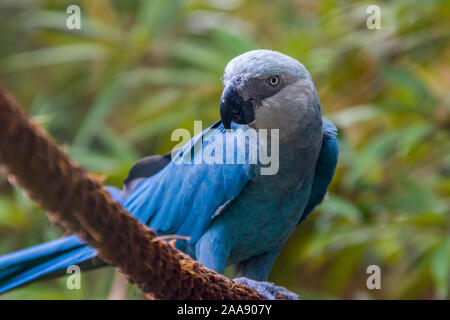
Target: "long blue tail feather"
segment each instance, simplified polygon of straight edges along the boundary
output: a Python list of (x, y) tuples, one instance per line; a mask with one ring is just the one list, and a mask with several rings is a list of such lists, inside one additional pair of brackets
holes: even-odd
[[(47, 277), (52, 274), (62, 273), (67, 267), (74, 264), (78, 265), (96, 257), (97, 253), (95, 249), (89, 246), (75, 235), (69, 236), (54, 240), (28, 248), (0, 256), (0, 294), (25, 284), (42, 277)], [(122, 204), (124, 200), (122, 195), (119, 189), (112, 187), (105, 187), (113, 198)]]
[[(55, 256), (51, 255), (51, 258), (47, 259), (43, 262), (39, 258), (36, 265), (31, 264), (23, 265), (14, 265), (0, 271), (0, 294), (17, 287), (32, 281), (40, 277), (66, 268), (71, 265), (77, 264), (93, 258), (97, 256), (97, 251), (93, 248), (86, 245), (82, 247), (78, 247)], [(27, 263), (33, 263), (33, 260), (32, 260)]]
[[(4, 269), (4, 268), (23, 263), (25, 263), (59, 252), (65, 251), (79, 247), (85, 244), (75, 235), (70, 236), (54, 240), (48, 242), (24, 249), (4, 255), (0, 257), (0, 270)], [(0, 273), (1, 276), (1, 270)]]

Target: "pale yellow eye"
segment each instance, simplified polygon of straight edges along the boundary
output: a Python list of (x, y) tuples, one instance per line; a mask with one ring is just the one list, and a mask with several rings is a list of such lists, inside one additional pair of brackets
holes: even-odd
[(280, 80), (279, 81), (279, 76), (271, 76), (268, 80), (269, 84), (272, 86), (276, 86), (278, 85)]

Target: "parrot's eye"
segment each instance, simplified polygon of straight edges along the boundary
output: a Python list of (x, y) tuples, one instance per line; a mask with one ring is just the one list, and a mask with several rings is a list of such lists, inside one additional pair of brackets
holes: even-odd
[(274, 87), (278, 85), (280, 80), (279, 77), (280, 76), (274, 75), (276, 76), (271, 76), (268, 80), (269, 84)]

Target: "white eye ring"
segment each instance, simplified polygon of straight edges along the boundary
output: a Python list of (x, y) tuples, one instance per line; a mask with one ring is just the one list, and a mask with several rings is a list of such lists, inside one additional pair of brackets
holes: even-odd
[(278, 85), (280, 81), (279, 76), (275, 75), (276, 76), (271, 76), (268, 80), (269, 84), (274, 87), (275, 86), (277, 86)]

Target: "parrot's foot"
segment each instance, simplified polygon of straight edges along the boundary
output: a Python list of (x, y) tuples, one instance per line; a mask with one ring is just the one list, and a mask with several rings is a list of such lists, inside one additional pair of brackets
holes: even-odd
[(282, 296), (289, 300), (299, 300), (299, 296), (293, 292), (289, 291), (283, 287), (275, 286), (273, 283), (253, 280), (244, 277), (236, 278), (233, 280), (246, 285), (251, 288), (255, 290), (268, 300), (277, 300), (277, 295)]

